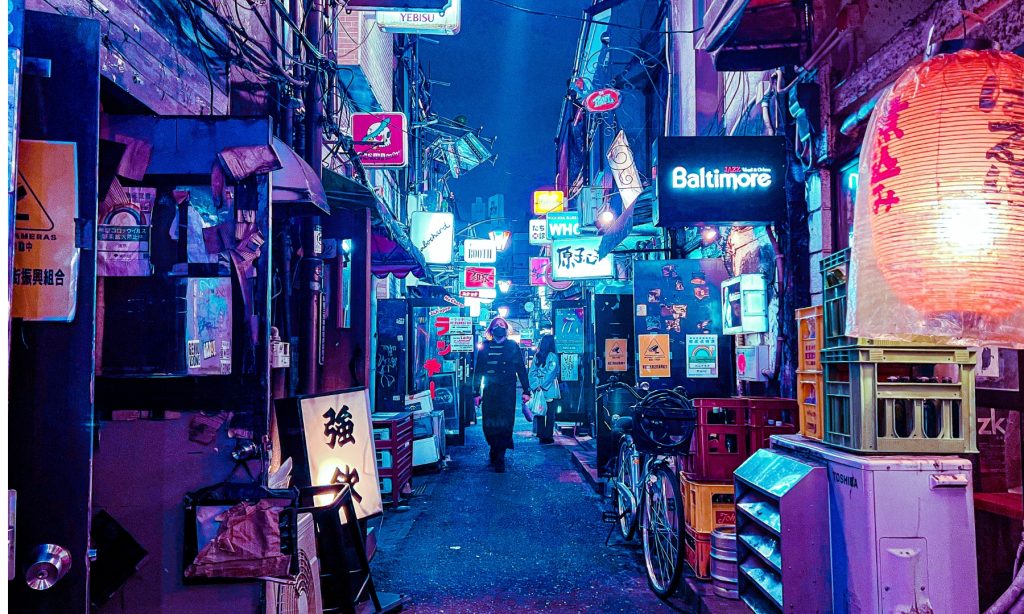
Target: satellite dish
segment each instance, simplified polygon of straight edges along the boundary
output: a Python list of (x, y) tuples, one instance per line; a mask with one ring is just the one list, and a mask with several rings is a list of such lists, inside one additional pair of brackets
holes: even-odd
[(527, 313), (531, 313), (533, 312), (535, 308), (535, 304), (531, 301), (530, 302), (526, 302), (524, 305), (524, 309)]

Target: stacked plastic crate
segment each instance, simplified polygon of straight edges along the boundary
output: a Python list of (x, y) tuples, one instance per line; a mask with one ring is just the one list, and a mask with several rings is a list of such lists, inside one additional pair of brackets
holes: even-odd
[(976, 353), (969, 349), (866, 340), (845, 336), (848, 287), (849, 249), (825, 258), (821, 264), (824, 298), (824, 326), (821, 362), (824, 366), (824, 441), (830, 445), (862, 453), (958, 454), (976, 453), (974, 392)]
[(691, 450), (681, 475), (681, 488), (684, 498), (685, 535), (684, 539), (687, 561), (698, 578), (710, 580), (711, 534), (717, 527), (731, 525), (735, 523), (735, 509), (733, 503), (733, 472), (757, 450), (768, 446), (771, 435), (796, 433), (798, 421), (797, 402), (792, 399), (753, 397), (707, 398), (693, 400), (698, 416), (698, 423)]
[(795, 310), (799, 336), (798, 345), (797, 395), (799, 407), (800, 433), (807, 437), (819, 440), (823, 439), (824, 427), (823, 405), (824, 401), (824, 375), (821, 360), (821, 345), (823, 341), (823, 306), (813, 306)]
[(382, 495), (390, 498), (393, 505), (400, 503), (400, 497), (411, 493), (413, 431), (413, 417), (411, 412), (391, 412), (389, 413), (374, 413), (373, 418), (373, 435), (378, 467), (379, 483)]

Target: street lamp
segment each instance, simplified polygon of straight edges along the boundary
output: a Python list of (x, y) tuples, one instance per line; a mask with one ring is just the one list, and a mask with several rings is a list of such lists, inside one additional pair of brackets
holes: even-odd
[(509, 313), (509, 308), (506, 306), (502, 306), (498, 308), (498, 313), (501, 318), (507, 318)]
[(495, 246), (498, 251), (504, 251), (508, 246), (509, 240), (511, 236), (511, 232), (507, 231), (490, 231), (489, 234), (490, 239), (494, 242)]
[(498, 283), (499, 290), (503, 293), (508, 293), (511, 287), (512, 282), (508, 280), (499, 280)]

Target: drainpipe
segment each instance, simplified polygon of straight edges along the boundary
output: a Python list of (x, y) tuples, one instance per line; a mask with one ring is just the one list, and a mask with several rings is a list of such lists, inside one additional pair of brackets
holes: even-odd
[[(300, 392), (308, 394), (317, 392), (320, 368), (323, 363), (323, 342), (321, 321), (323, 317), (323, 283), (322, 236), (320, 216), (311, 216), (302, 220), (303, 276), (303, 297), (307, 319), (301, 328)], [(305, 159), (319, 179), (322, 175), (322, 159), (323, 137), (321, 122), (323, 115), (322, 93), (317, 75), (309, 73), (309, 83), (306, 90), (305, 147)], [(322, 8), (321, 0), (312, 0), (307, 20), (306, 37), (317, 50), (321, 50), (321, 30)]]

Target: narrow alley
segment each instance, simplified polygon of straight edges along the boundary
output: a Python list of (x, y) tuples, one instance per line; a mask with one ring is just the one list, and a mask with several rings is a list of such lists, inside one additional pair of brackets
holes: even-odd
[(373, 571), (378, 590), (403, 594), (412, 599), (411, 613), (565, 612), (659, 612), (688, 611), (681, 589), (669, 605), (656, 598), (647, 587), (639, 541), (623, 544), (617, 532), (604, 544), (612, 525), (602, 522), (602, 510), (608, 509), (572, 462), (570, 448), (576, 441), (559, 435), (554, 445), (540, 445), (520, 413), (516, 424), (515, 449), (508, 453), (508, 472), (500, 475), (488, 467), (487, 448), (479, 426), (467, 428), (465, 446), (449, 447), (451, 460), (445, 472), (414, 477), (417, 495), (410, 500), (408, 512), (386, 512)]

